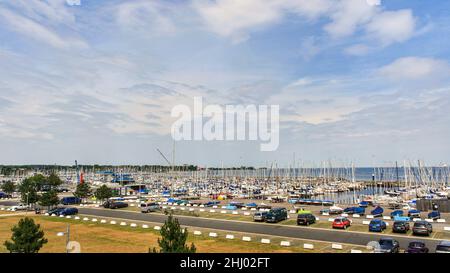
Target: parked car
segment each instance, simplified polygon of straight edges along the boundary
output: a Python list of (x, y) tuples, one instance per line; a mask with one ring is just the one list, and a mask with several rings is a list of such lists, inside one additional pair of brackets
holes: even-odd
[(417, 221), (416, 223), (415, 221), (413, 228), (412, 227), (413, 235), (425, 235), (429, 236), (432, 232), (432, 224), (428, 223), (430, 222), (422, 221)]
[(304, 225), (309, 226), (310, 224), (314, 224), (316, 222), (316, 218), (313, 214), (309, 213), (301, 213), (303, 214), (298, 214), (297, 219), (297, 225)]
[(65, 216), (70, 215), (74, 215), (78, 214), (78, 210), (77, 208), (69, 207), (67, 208), (63, 208), (63, 210), (59, 212), (59, 215), (63, 215)]
[(128, 204), (124, 202), (114, 202), (110, 204), (109, 208), (112, 209), (123, 208), (128, 207)]
[(128, 204), (124, 202), (118, 201), (113, 201), (107, 200), (103, 205), (104, 208), (107, 208), (114, 209), (128, 207)]
[(386, 229), (387, 226), (385, 221), (384, 221), (380, 219), (373, 219), (369, 224), (369, 232), (381, 232)]
[(5, 198), (12, 198), (12, 195), (4, 193), (5, 192), (0, 192), (0, 199)]
[(269, 222), (273, 223), (278, 222), (284, 220), (286, 220), (288, 215), (286, 208), (273, 208), (267, 213), (265, 222)]
[(413, 210), (409, 210), (408, 213), (408, 217), (413, 218), (418, 218), (422, 217), (420, 215), (420, 211), (415, 209), (411, 209)]
[(70, 205), (79, 204), (81, 203), (81, 199), (77, 197), (71, 196), (69, 197), (63, 197), (60, 202), (61, 204), (66, 205)]
[(393, 224), (393, 232), (396, 233), (406, 233), (410, 230), (410, 226), (409, 222), (405, 221), (395, 221)]
[(253, 216), (253, 220), (255, 221), (259, 221), (264, 222), (266, 219), (268, 213), (267, 211), (261, 212), (261, 211), (259, 212), (255, 212)]
[(48, 211), (48, 214), (51, 215), (55, 214), (55, 215), (59, 216), (61, 211), (65, 208), (59, 207), (55, 208), (54, 208)]
[(351, 226), (351, 221), (346, 217), (338, 217), (333, 221), (332, 226), (332, 228), (341, 228), (346, 229)]
[(60, 193), (65, 192), (69, 192), (69, 189), (65, 188), (57, 188), (56, 191)]
[(438, 253), (450, 253), (450, 241), (441, 241), (436, 247), (436, 248), (435, 252)]
[(376, 249), (375, 252), (380, 253), (399, 253), (400, 245), (398, 241), (392, 238), (380, 238), (379, 242), (379, 249)]
[(156, 203), (152, 202), (154, 203), (141, 203), (140, 205), (140, 209), (142, 213), (147, 213), (156, 211), (160, 209), (160, 206)]
[(23, 210), (27, 210), (31, 207), (28, 205), (24, 204), (20, 204), (18, 205), (12, 206), (11, 209), (12, 211)]
[(414, 242), (410, 242), (406, 251), (408, 253), (428, 253), (429, 251), (430, 250), (426, 247), (425, 243), (418, 241), (412, 241)]
[(320, 214), (327, 213), (331, 215), (335, 215), (343, 213), (343, 210), (339, 208), (334, 208), (332, 207), (328, 209), (323, 209), (319, 212), (322, 213)]
[(433, 211), (429, 213), (428, 216), (429, 219), (434, 219), (432, 220), (440, 219), (440, 212), (438, 211)]

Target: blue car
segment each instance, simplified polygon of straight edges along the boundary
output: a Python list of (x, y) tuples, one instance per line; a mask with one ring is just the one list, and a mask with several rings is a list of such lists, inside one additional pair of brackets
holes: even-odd
[(381, 232), (386, 229), (386, 222), (380, 219), (373, 219), (369, 224), (369, 231), (372, 232)]
[(78, 209), (76, 208), (64, 208), (63, 210), (59, 212), (59, 215), (63, 215), (65, 216), (70, 215), (74, 215), (78, 214)]

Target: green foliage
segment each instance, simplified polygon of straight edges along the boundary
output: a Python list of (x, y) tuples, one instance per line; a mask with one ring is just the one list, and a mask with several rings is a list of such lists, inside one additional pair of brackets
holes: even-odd
[(59, 203), (59, 199), (56, 191), (55, 190), (51, 190), (49, 191), (44, 193), (40, 196), (39, 200), (39, 204), (42, 206), (50, 207), (55, 206)]
[(6, 246), (7, 250), (13, 253), (37, 253), (43, 245), (49, 241), (44, 237), (44, 232), (40, 228), (40, 224), (35, 224), (33, 219), (27, 217), (20, 219), (19, 223), (10, 230), (13, 232), (11, 239), (12, 241), (5, 241), (4, 245)]
[(7, 176), (12, 175), (14, 172), (16, 170), (11, 167), (7, 167), (9, 166), (5, 167), (1, 167), (0, 172), (0, 174)]
[(64, 182), (56, 175), (57, 174), (53, 172), (48, 176), (47, 181), (47, 185), (52, 189), (54, 189), (62, 184)]
[(21, 201), (24, 203), (35, 204), (38, 200), (38, 193), (37, 195), (38, 187), (38, 182), (32, 177), (24, 179), (20, 184), (19, 183), (18, 190), (21, 195)]
[(91, 196), (92, 192), (91, 187), (88, 182), (86, 182), (78, 184), (74, 193), (74, 197), (75, 196), (82, 199)]
[(106, 185), (102, 185), (101, 187), (97, 188), (94, 194), (95, 197), (100, 200), (104, 200), (109, 198), (113, 196), (113, 192), (111, 188), (107, 187)]
[(7, 194), (12, 194), (16, 189), (16, 185), (11, 181), (7, 181), (5, 182), (4, 182), (2, 186), (2, 190)]
[[(196, 253), (196, 246), (192, 243), (190, 247), (186, 245), (186, 241), (188, 236), (188, 232), (186, 228), (183, 230), (180, 226), (178, 219), (174, 218), (170, 213), (168, 217), (161, 229), (160, 233), (163, 238), (158, 238), (158, 243), (160, 247), (159, 253)], [(152, 251), (149, 248), (149, 252), (158, 252), (154, 247)]]
[(37, 174), (27, 179), (33, 180), (32, 181), (34, 182), (36, 189), (36, 191), (40, 191), (46, 184), (47, 186), (47, 177), (41, 174)]

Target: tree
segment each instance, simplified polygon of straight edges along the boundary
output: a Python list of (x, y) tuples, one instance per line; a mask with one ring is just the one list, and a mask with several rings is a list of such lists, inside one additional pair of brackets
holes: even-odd
[(33, 219), (26, 217), (21, 219), (20, 218), (18, 225), (15, 225), (11, 230), (13, 233), (11, 238), (12, 242), (10, 241), (5, 241), (4, 245), (6, 246), (7, 250), (13, 253), (37, 253), (43, 245), (49, 241), (44, 237), (44, 232), (40, 228), (40, 224), (35, 224)]
[(54, 189), (62, 184), (63, 184), (63, 182), (55, 172), (53, 172), (48, 176), (47, 181), (47, 185), (51, 188), (49, 189)]
[(113, 192), (111, 188), (110, 188), (105, 185), (100, 186), (102, 187), (97, 188), (94, 194), (96, 198), (103, 201), (105, 199), (107, 199), (113, 196)]
[(86, 183), (82, 183), (78, 184), (74, 193), (75, 196), (82, 199), (86, 198), (90, 196), (91, 196), (91, 188), (89, 184), (85, 182)]
[(39, 203), (41, 206), (45, 206), (49, 208), (54, 206), (58, 204), (59, 203), (59, 199), (56, 191), (55, 190), (51, 190), (47, 192), (46, 192), (41, 195), (39, 199)]
[(48, 182), (47, 181), (47, 177), (41, 174), (36, 174), (29, 178), (29, 179), (35, 183), (36, 191), (40, 191), (46, 186)]
[(30, 178), (26, 178), (19, 184), (18, 189), (21, 195), (21, 201), (24, 203), (29, 204), (33, 204), (37, 202), (38, 200), (37, 188), (38, 188), (37, 182), (32, 177)]
[(2, 190), (7, 194), (12, 194), (16, 189), (16, 185), (11, 181), (7, 181), (5, 182), (4, 182), (2, 186)]
[[(186, 245), (186, 241), (188, 236), (188, 232), (186, 228), (182, 229), (177, 219), (172, 216), (170, 213), (168, 217), (161, 229), (160, 233), (163, 238), (158, 238), (158, 243), (160, 247), (160, 253), (196, 253), (196, 246), (192, 243), (190, 247)], [(156, 253), (157, 252), (156, 248), (153, 248), (152, 252)]]

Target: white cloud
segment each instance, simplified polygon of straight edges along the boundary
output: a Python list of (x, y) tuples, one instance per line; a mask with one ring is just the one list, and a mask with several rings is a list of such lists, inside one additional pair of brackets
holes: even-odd
[(360, 56), (365, 55), (370, 52), (371, 48), (368, 46), (364, 44), (357, 44), (346, 48), (344, 51), (345, 53), (349, 55)]
[(201, 0), (194, 1), (194, 7), (201, 16), (208, 27), (214, 32), (223, 36), (232, 38), (236, 43), (247, 39), (250, 32), (278, 23), (282, 20), (287, 13), (291, 13), (303, 16), (312, 19), (326, 12), (330, 6), (330, 0), (277, 0), (273, 1), (259, 0), (219, 0), (214, 2)]
[(416, 23), (411, 10), (400, 10), (398, 11), (385, 11), (374, 16), (372, 20), (368, 24), (366, 27), (366, 31), (369, 36), (374, 39), (381, 42), (382, 45), (385, 46), (397, 42), (403, 42), (409, 39), (414, 35), (415, 27)]
[(372, 5), (368, 5), (366, 1), (356, 0), (343, 0), (335, 3), (333, 10), (329, 15), (332, 20), (329, 24), (325, 25), (324, 29), (328, 32), (328, 34), (335, 38), (341, 38), (353, 35), (360, 25), (364, 24), (370, 21), (377, 11), (376, 7)]
[[(299, 0), (278, 0), (274, 1), (258, 0), (222, 0), (212, 1), (198, 0), (194, 2), (194, 7), (203, 19), (208, 29), (237, 43), (247, 40), (253, 32), (281, 23), (290, 13), (306, 19), (311, 23), (311, 19), (324, 18), (330, 21), (323, 26), (324, 31), (333, 39), (341, 39), (350, 37), (356, 34), (362, 34), (362, 37), (384, 47), (394, 43), (406, 41), (414, 35), (416, 23), (411, 10), (385, 11), (379, 3), (374, 1), (354, 0), (342, 0), (338, 1), (324, 0), (305, 1)], [(359, 45), (347, 49), (347, 53), (355, 55), (363, 55), (370, 52)], [(306, 41), (304, 47), (311, 48), (311, 52), (306, 54), (306, 58), (313, 56), (321, 49), (312, 46), (311, 41)]]
[(40, 42), (45, 43), (57, 48), (85, 48), (89, 46), (81, 39), (74, 36), (67, 37), (63, 37), (59, 35), (54, 31), (40, 23), (36, 20), (42, 19), (41, 15), (46, 21), (52, 23), (59, 22), (66, 19), (66, 17), (59, 17), (49, 10), (43, 8), (39, 9), (40, 13), (33, 9), (26, 10), (25, 14), (28, 14), (32, 19), (21, 15), (7, 8), (0, 7), (0, 20), (1, 22), (15, 31), (24, 35), (32, 38)]
[(431, 58), (411, 57), (403, 57), (405, 58), (400, 58), (385, 66), (379, 69), (378, 72), (380, 75), (385, 77), (394, 81), (409, 81), (424, 80), (445, 79), (450, 77), (450, 65), (445, 61)]
[(171, 7), (169, 3), (164, 3), (157, 1), (135, 1), (121, 4), (116, 7), (117, 19), (118, 24), (125, 29), (140, 30), (150, 33), (163, 34), (172, 34), (176, 32), (176, 27), (173, 21), (174, 17), (167, 14), (171, 12)]

